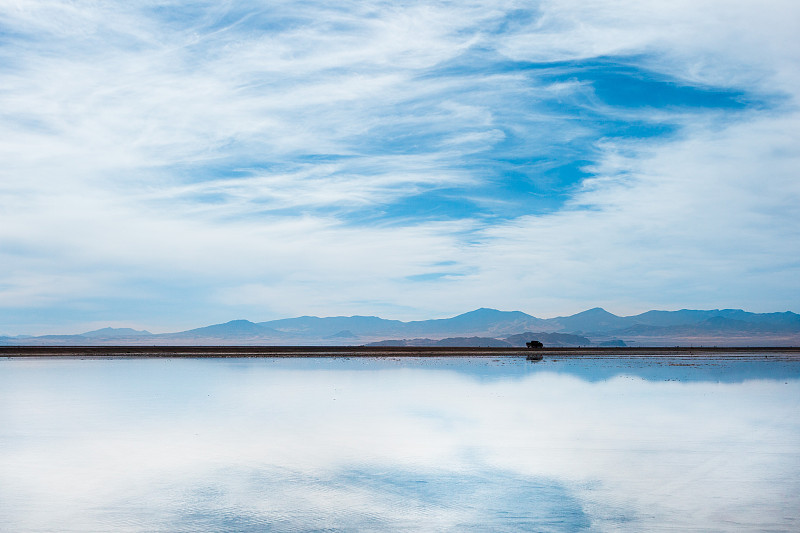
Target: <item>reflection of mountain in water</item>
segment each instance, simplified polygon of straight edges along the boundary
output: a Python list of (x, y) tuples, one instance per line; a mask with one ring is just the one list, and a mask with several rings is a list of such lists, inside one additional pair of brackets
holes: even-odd
[[(770, 353), (764, 356), (759, 355), (726, 357), (722, 355), (713, 357), (699, 355), (678, 357), (645, 356), (637, 357), (547, 356), (540, 362), (533, 363), (526, 361), (524, 357), (427, 357), (423, 358), (397, 357), (375, 358), (312, 358), (275, 360), (270, 362), (271, 366), (296, 370), (329, 372), (343, 370), (378, 370), (402, 368), (454, 372), (482, 381), (520, 380), (539, 373), (554, 373), (572, 376), (587, 382), (599, 382), (625, 376), (650, 381), (710, 382), (715, 383), (739, 383), (750, 380), (770, 380), (783, 381), (800, 379), (800, 358), (795, 354)], [(242, 361), (236, 365), (259, 365), (254, 361)]]
[(692, 356), (681, 358), (636, 358), (616, 360), (593, 360), (563, 359), (551, 360), (541, 366), (537, 371), (550, 371), (572, 375), (581, 379), (592, 382), (603, 381), (621, 376), (629, 376), (651, 381), (664, 381), (738, 383), (749, 380), (763, 379), (772, 380), (800, 379), (800, 360), (774, 360), (780, 356), (769, 354), (768, 360), (743, 358), (731, 359), (717, 359)]

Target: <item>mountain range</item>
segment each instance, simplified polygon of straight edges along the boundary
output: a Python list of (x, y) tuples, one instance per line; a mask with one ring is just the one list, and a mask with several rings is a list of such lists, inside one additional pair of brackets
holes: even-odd
[(715, 346), (787, 346), (800, 344), (800, 315), (791, 312), (773, 313), (753, 313), (734, 309), (712, 310), (651, 311), (631, 316), (617, 316), (601, 308), (594, 308), (574, 315), (544, 319), (521, 312), (482, 308), (449, 318), (415, 321), (389, 320), (373, 316), (301, 317), (258, 322), (239, 320), (173, 333), (154, 334), (129, 328), (104, 328), (76, 335), (0, 336), (0, 345), (357, 345), (368, 344), (474, 346), (523, 346), (526, 340), (540, 340), (547, 346), (624, 345), (637, 346), (676, 345)]

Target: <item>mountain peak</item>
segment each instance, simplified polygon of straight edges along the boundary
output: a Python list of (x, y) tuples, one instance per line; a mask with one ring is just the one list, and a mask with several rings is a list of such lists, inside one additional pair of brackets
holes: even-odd
[(265, 326), (257, 324), (245, 319), (238, 319), (222, 323), (186, 331), (181, 333), (205, 335), (219, 335), (223, 337), (241, 335), (269, 335), (278, 334), (278, 332)]
[(570, 316), (563, 317), (559, 317), (552, 319), (562, 327), (557, 331), (564, 332), (594, 332), (611, 329), (625, 327), (628, 323), (628, 319), (613, 314), (600, 307), (596, 307)]
[(481, 307), (472, 311), (466, 312), (456, 316), (456, 317), (461, 316), (481, 316), (495, 314), (502, 312), (492, 308)]
[(616, 317), (616, 315), (607, 311), (601, 307), (595, 307), (582, 312), (578, 313), (572, 316), (611, 316)]
[(107, 327), (79, 334), (82, 336), (89, 337), (117, 337), (140, 336), (147, 336), (152, 335), (149, 331), (143, 330), (137, 330), (130, 328), (120, 328)]
[(496, 309), (483, 307), (452, 317), (456, 319), (469, 317), (472, 318), (501, 317), (505, 317), (513, 315), (520, 316), (530, 316), (518, 311), (501, 311)]

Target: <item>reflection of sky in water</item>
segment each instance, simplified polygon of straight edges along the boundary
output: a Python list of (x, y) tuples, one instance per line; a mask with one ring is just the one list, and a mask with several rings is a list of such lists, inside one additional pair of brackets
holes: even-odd
[(372, 359), (56, 360), (0, 360), (0, 531), (132, 530), (136, 531), (259, 530), (557, 531), (594, 530), (798, 530), (800, 522), (800, 362), (698, 360), (699, 366), (673, 366), (668, 359), (564, 360), (530, 364), (521, 359), (376, 360)]

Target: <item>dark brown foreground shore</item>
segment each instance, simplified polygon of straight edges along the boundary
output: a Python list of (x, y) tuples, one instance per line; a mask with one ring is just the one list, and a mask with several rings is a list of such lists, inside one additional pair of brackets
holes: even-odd
[(487, 357), (526, 356), (530, 354), (540, 354), (544, 356), (575, 357), (587, 356), (594, 357), (700, 356), (723, 357), (763, 356), (774, 355), (800, 359), (800, 347), (590, 347), (548, 348), (533, 350), (522, 348), (466, 347), (385, 347), (343, 346), (0, 346), (0, 357), (149, 358), (202, 358), (257, 357), (267, 358), (290, 357), (437, 357), (458, 356)]

